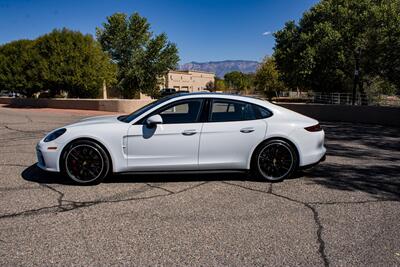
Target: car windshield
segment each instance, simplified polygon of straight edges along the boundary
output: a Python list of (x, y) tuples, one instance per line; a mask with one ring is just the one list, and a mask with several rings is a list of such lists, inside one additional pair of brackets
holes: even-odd
[(118, 117), (118, 120), (123, 122), (128, 123), (135, 119), (149, 110), (158, 105), (168, 100), (177, 96), (178, 95), (172, 95), (174, 96), (170, 96), (164, 97), (156, 101), (150, 103), (135, 111), (128, 115), (123, 115)]

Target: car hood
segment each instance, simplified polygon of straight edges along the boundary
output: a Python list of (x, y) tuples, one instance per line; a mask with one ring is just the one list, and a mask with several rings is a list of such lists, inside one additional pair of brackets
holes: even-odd
[(118, 117), (121, 115), (107, 115), (105, 116), (100, 116), (85, 118), (75, 123), (73, 123), (69, 125), (66, 126), (70, 127), (81, 126), (97, 124), (101, 124), (118, 123), (118, 122), (123, 123), (118, 120)]

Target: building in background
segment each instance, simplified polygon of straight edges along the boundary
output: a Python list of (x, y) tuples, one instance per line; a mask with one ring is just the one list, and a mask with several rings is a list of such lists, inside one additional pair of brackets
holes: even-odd
[(207, 84), (211, 82), (214, 84), (215, 74), (210, 72), (197, 71), (193, 70), (181, 71), (170, 70), (167, 75), (163, 79), (161, 84), (160, 89), (169, 88), (173, 88), (179, 91), (183, 91), (196, 92), (201, 91), (206, 89)]

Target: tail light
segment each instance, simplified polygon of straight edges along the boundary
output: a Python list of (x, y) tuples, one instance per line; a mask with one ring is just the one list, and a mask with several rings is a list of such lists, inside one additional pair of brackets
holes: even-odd
[(322, 128), (319, 123), (317, 124), (312, 126), (306, 127), (304, 129), (310, 132), (315, 132), (322, 131)]

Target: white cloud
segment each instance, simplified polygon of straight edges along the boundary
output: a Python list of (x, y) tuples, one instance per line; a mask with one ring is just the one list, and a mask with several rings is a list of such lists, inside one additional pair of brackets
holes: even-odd
[(270, 31), (267, 31), (265, 32), (261, 34), (265, 36), (272, 34)]

